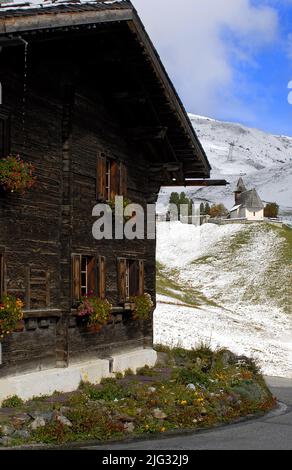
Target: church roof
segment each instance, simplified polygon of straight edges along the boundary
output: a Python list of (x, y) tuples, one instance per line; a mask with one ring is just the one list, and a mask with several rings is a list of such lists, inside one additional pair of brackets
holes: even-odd
[(247, 191), (247, 189), (242, 178), (240, 177), (237, 184), (235, 191), (236, 192), (242, 192)]
[(239, 202), (241, 206), (246, 208), (252, 211), (255, 211), (264, 209), (264, 206), (256, 190), (252, 188), (252, 190), (242, 192), (240, 195)]

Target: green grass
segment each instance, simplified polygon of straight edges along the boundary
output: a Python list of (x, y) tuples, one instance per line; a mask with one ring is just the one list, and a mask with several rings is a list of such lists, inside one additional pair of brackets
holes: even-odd
[(164, 295), (172, 299), (177, 300), (185, 304), (193, 307), (198, 308), (208, 305), (209, 306), (216, 306), (217, 304), (213, 301), (209, 299), (200, 291), (189, 286), (183, 286), (174, 279), (178, 279), (179, 274), (178, 270), (172, 269), (168, 269), (164, 266), (161, 263), (157, 262), (156, 273), (156, 284), (157, 294)]

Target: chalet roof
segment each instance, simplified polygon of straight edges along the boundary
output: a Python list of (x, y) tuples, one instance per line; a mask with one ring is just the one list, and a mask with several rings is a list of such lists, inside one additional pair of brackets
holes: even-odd
[(235, 191), (236, 192), (242, 192), (247, 191), (247, 189), (242, 178), (240, 177), (237, 183), (237, 185)]
[[(146, 142), (146, 136), (153, 138), (144, 153), (152, 156), (153, 169), (156, 178), (163, 178), (163, 184), (183, 185), (188, 179), (199, 178), (209, 178), (211, 168), (204, 150), (195, 132), (184, 107), (134, 7), (129, 0), (111, 1), (88, 1), (82, 0), (63, 2), (43, 2), (39, 0), (17, 1), (13, 4), (1, 3), (0, 10), (0, 46), (23, 45), (23, 41), (42, 41), (66, 35), (98, 35), (107, 27), (113, 35), (118, 36), (122, 45), (120, 55), (116, 60), (127, 62), (131, 56), (132, 68), (123, 67), (123, 83), (129, 83), (124, 91), (116, 90), (111, 95), (111, 99), (116, 99), (118, 111), (138, 116), (136, 128), (131, 130), (130, 138), (134, 141)], [(108, 56), (117, 52), (104, 40), (105, 45), (108, 49), (103, 52), (104, 60), (108, 60)], [(151, 123), (141, 123), (150, 113), (152, 117)], [(140, 77), (135, 75), (135, 68), (140, 70)], [(123, 124), (127, 119), (121, 114), (120, 119)], [(135, 98), (135, 104), (131, 103), (129, 98)], [(145, 113), (145, 101), (148, 106)]]
[(246, 208), (251, 211), (255, 211), (264, 209), (264, 206), (256, 190), (252, 188), (252, 190), (242, 192), (240, 196), (239, 201), (241, 206)]

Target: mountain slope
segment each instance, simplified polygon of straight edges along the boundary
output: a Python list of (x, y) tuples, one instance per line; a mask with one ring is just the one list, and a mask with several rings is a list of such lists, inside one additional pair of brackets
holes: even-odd
[(277, 227), (270, 224), (237, 225), (218, 226), (211, 224), (197, 227), (174, 223), (158, 223), (158, 236), (157, 255), (159, 263), (158, 270), (158, 305), (155, 315), (155, 341), (170, 344), (180, 343), (191, 348), (202, 341), (209, 343), (213, 346), (228, 347), (238, 353), (251, 355), (258, 359), (266, 374), (292, 376), (292, 269), (292, 229)]
[[(283, 214), (292, 214), (292, 138), (283, 136), (275, 136), (256, 129), (251, 129), (239, 124), (222, 122), (200, 116), (189, 114), (190, 118), (194, 128), (206, 152), (212, 167), (212, 177), (227, 179), (231, 186), (224, 188), (200, 188), (187, 191), (194, 200), (207, 200), (211, 202), (222, 202), (230, 209), (234, 203), (233, 190), (239, 177), (243, 175), (246, 185), (250, 188), (255, 187), (265, 202), (278, 202)], [(162, 190), (159, 201), (161, 208), (167, 204), (170, 189)], [(232, 154), (230, 159), (230, 144), (234, 144)]]

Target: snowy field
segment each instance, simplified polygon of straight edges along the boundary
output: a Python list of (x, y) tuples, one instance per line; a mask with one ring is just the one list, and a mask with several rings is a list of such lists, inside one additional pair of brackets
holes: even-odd
[[(214, 348), (225, 347), (236, 353), (250, 356), (256, 359), (265, 374), (275, 376), (292, 377), (292, 309), (289, 315), (290, 301), (291, 266), (280, 266), (281, 261), (280, 256), (284, 247), (284, 240), (276, 230), (267, 228), (257, 224), (252, 226), (234, 225), (218, 226), (209, 224), (199, 227), (174, 222), (158, 224), (158, 234), (157, 257), (166, 278), (180, 286), (177, 290), (170, 287), (168, 291), (158, 295), (158, 304), (155, 314), (155, 344), (178, 345), (189, 348), (194, 347), (202, 343), (207, 344)], [(177, 295), (179, 289), (187, 289), (189, 295), (193, 291), (194, 301), (199, 291), (207, 301), (201, 301), (199, 306), (189, 305)], [(278, 293), (268, 298), (268, 293), (274, 289)]]

